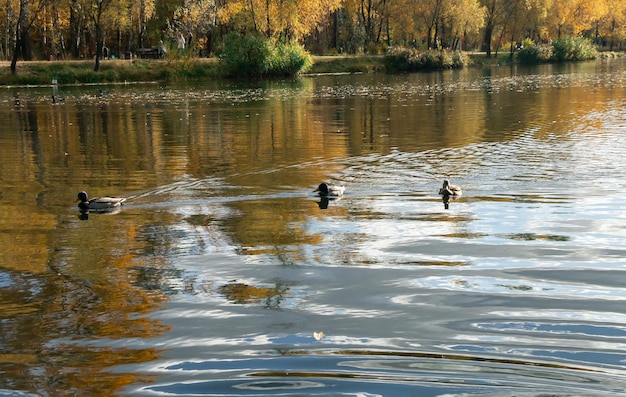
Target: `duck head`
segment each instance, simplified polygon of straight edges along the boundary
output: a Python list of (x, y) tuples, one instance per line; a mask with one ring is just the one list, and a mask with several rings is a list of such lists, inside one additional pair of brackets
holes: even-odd
[(88, 202), (88, 196), (86, 192), (84, 191), (82, 191), (77, 194), (77, 201), (84, 202)]
[(322, 195), (328, 195), (329, 193), (329, 188), (327, 184), (322, 182), (314, 192), (319, 192), (321, 196)]
[(82, 191), (78, 193), (76, 202), (77, 201), (79, 201), (78, 207), (82, 210), (85, 211), (89, 210), (89, 205), (88, 196), (86, 192)]

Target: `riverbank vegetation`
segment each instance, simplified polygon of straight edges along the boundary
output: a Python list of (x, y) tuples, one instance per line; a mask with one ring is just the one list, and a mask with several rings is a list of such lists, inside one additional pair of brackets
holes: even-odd
[(219, 62), (221, 74), (228, 77), (250, 78), (259, 77), (280, 77), (291, 76), (308, 71), (312, 65), (311, 55), (300, 45), (294, 42), (285, 43), (277, 42), (259, 35), (250, 35), (244, 36), (231, 33), (226, 39), (224, 49), (219, 58)]
[(93, 61), (32, 61), (19, 63), (15, 74), (10, 73), (8, 62), (0, 65), (0, 86), (33, 85), (50, 85), (53, 79), (59, 84), (67, 85), (72, 84), (97, 84), (143, 82), (192, 80), (197, 79), (215, 78), (219, 77), (218, 64), (215, 59), (197, 58), (178, 58), (165, 60), (118, 60), (120, 59), (102, 61), (99, 72), (93, 72)]
[[(158, 80), (219, 74), (229, 76), (280, 76), (300, 73), (310, 69), (310, 56), (355, 55), (384, 56), (386, 68), (398, 71), (456, 67), (466, 64), (462, 53), (480, 51), (487, 59), (505, 54), (513, 61), (516, 57), (525, 62), (560, 61), (594, 56), (586, 46), (580, 47), (579, 55), (571, 56), (583, 37), (590, 47), (600, 47), (606, 50), (622, 50), (626, 45), (626, 2), (618, 0), (447, 0), (412, 0), (377, 1), (369, 0), (7, 0), (0, 10), (0, 60), (10, 61), (11, 73), (19, 75), (18, 60), (91, 60), (94, 70), (102, 76), (79, 75), (82, 71), (60, 68), (58, 75), (63, 80), (97, 82), (132, 78), (134, 73)], [(151, 70), (141, 62), (133, 63), (122, 71), (111, 69), (105, 61), (142, 58), (156, 58), (168, 62)], [(198, 58), (220, 58), (221, 70), (196, 68)], [(228, 41), (242, 40), (233, 46)]]
[(438, 50), (431, 50), (423, 52), (409, 48), (393, 48), (385, 56), (385, 65), (388, 72), (410, 72), (460, 68), (469, 64), (469, 58), (465, 53), (460, 51)]
[(595, 59), (599, 53), (589, 39), (578, 37), (576, 38), (568, 37), (557, 39), (547, 44), (536, 44), (529, 41), (518, 51), (517, 58), (521, 64), (534, 64), (550, 62), (577, 61)]

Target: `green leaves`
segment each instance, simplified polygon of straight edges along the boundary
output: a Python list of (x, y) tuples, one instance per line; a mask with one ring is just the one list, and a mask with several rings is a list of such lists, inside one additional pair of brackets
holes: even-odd
[(534, 44), (526, 45), (518, 52), (517, 57), (520, 63), (525, 64), (533, 64), (549, 62), (579, 61), (593, 59), (597, 58), (597, 51), (590, 40), (580, 37), (564, 37), (553, 40), (550, 44)]
[(243, 36), (231, 33), (226, 39), (223, 53), (219, 57), (223, 74), (229, 77), (242, 77), (246, 78), (265, 77), (290, 77), (307, 70), (312, 66), (311, 56), (302, 46), (296, 43), (279, 43), (267, 38), (256, 35)]

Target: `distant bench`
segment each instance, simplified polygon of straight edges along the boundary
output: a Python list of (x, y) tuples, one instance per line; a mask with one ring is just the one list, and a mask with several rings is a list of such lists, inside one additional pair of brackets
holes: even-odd
[(141, 58), (148, 58), (159, 59), (162, 57), (160, 53), (158, 48), (137, 48), (136, 51), (138, 57)]

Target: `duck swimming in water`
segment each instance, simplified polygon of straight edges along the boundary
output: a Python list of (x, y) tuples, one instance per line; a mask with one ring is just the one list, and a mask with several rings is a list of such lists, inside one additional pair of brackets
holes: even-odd
[(121, 206), (126, 199), (122, 197), (107, 197), (107, 196), (90, 199), (85, 191), (81, 191), (77, 195), (78, 206), (81, 211), (90, 211), (88, 210), (103, 211), (110, 210)]
[(345, 191), (345, 186), (337, 185), (329, 185), (325, 183), (321, 183), (318, 187), (314, 192), (318, 192), (320, 197), (339, 197), (343, 195)]
[(66, 102), (66, 101), (65, 97), (60, 97), (53, 94), (52, 97), (52, 103), (55, 104), (62, 104)]
[(462, 195), (462, 191), (461, 187), (454, 185), (450, 184), (448, 179), (445, 179), (442, 187), (439, 191), (439, 194), (445, 196), (460, 196)]

